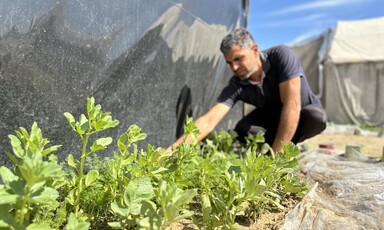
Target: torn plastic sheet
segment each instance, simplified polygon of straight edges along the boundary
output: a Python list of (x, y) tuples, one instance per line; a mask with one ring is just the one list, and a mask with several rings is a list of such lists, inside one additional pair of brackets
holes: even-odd
[(308, 180), (311, 189), (295, 207), (286, 215), (285, 224), (279, 229), (284, 230), (315, 229), (313, 230), (332, 229), (384, 229), (384, 162), (377, 161), (368, 159), (368, 160), (347, 159), (343, 154), (325, 154), (318, 151), (303, 152), (300, 162), (301, 171)]

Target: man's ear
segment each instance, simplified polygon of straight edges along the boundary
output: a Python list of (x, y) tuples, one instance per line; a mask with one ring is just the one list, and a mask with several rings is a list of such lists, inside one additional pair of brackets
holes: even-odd
[(258, 45), (257, 44), (253, 44), (252, 47), (252, 49), (255, 53), (256, 55), (258, 52)]

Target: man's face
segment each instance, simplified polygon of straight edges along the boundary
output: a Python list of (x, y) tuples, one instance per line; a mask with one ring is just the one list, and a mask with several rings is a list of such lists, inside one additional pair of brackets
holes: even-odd
[(237, 76), (242, 80), (248, 79), (251, 75), (255, 73), (259, 70), (261, 66), (259, 62), (258, 61), (258, 49), (257, 45), (252, 46), (252, 48), (242, 48), (238, 45), (235, 45), (230, 51), (225, 54), (224, 55), (226, 61), (229, 65), (236, 76)]

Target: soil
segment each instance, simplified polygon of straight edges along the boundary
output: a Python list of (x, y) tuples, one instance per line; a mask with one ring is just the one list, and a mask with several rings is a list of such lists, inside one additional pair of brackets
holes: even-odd
[(367, 136), (362, 135), (344, 134), (322, 134), (314, 137), (310, 139), (305, 141), (308, 145), (309, 150), (318, 150), (320, 144), (332, 144), (337, 152), (341, 153), (345, 152), (346, 145), (354, 145), (356, 144), (363, 145), (363, 152), (367, 157), (376, 158), (381, 158), (384, 153), (384, 137), (380, 137), (371, 135), (365, 135)]
[[(303, 144), (307, 144), (308, 151), (314, 151), (319, 150), (319, 145), (330, 145), (335, 147), (332, 151), (340, 153), (344, 153), (346, 145), (353, 145), (358, 144), (364, 146), (363, 150), (364, 154), (368, 157), (375, 158), (381, 158), (384, 154), (384, 137), (379, 137), (370, 135), (336, 134), (329, 134), (321, 134), (307, 140)], [(286, 213), (293, 209), (298, 202), (299, 201), (289, 200), (283, 205), (287, 208), (283, 211), (275, 213), (266, 213), (260, 216), (257, 221), (253, 224), (249, 226), (244, 225), (243, 229), (258, 230), (275, 230), (279, 229), (284, 224), (285, 218)], [(184, 220), (171, 226), (166, 229), (171, 230), (187, 230), (198, 229), (192, 222), (188, 220)]]

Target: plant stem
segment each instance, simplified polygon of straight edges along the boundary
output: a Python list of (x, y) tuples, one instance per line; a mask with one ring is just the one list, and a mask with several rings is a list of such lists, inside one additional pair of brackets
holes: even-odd
[(18, 203), (18, 207), (16, 211), (16, 215), (15, 217), (16, 221), (19, 225), (23, 225), (24, 223), (25, 214), (24, 216), (25, 210), (25, 208), (26, 204), (25, 199), (24, 199), (19, 202)]
[(28, 195), (18, 202), (17, 206), (18, 206), (16, 213), (16, 221), (19, 225), (23, 225), (25, 223), (25, 219), (28, 218), (27, 220), (29, 221), (29, 212), (28, 207), (29, 209), (29, 203), (26, 197), (29, 197), (30, 191), (29, 185), (26, 185), (25, 190), (25, 194), (29, 194)]
[[(117, 192), (119, 192), (116, 190), (120, 190), (119, 187), (120, 173), (122, 166), (123, 160), (123, 156), (121, 155), (119, 159), (119, 166), (117, 170), (116, 175), (115, 187), (113, 193), (113, 199), (115, 200)], [(122, 183), (122, 180), (121, 181)]]
[(85, 137), (83, 140), (82, 152), (80, 166), (78, 178), (78, 193), (76, 199), (75, 206), (75, 215), (77, 216), (78, 214), (80, 201), (80, 197), (83, 190), (83, 181), (84, 171), (85, 159), (87, 155), (87, 153), (86, 155), (88, 141), (91, 134), (89, 133), (88, 132), (85, 136)]

